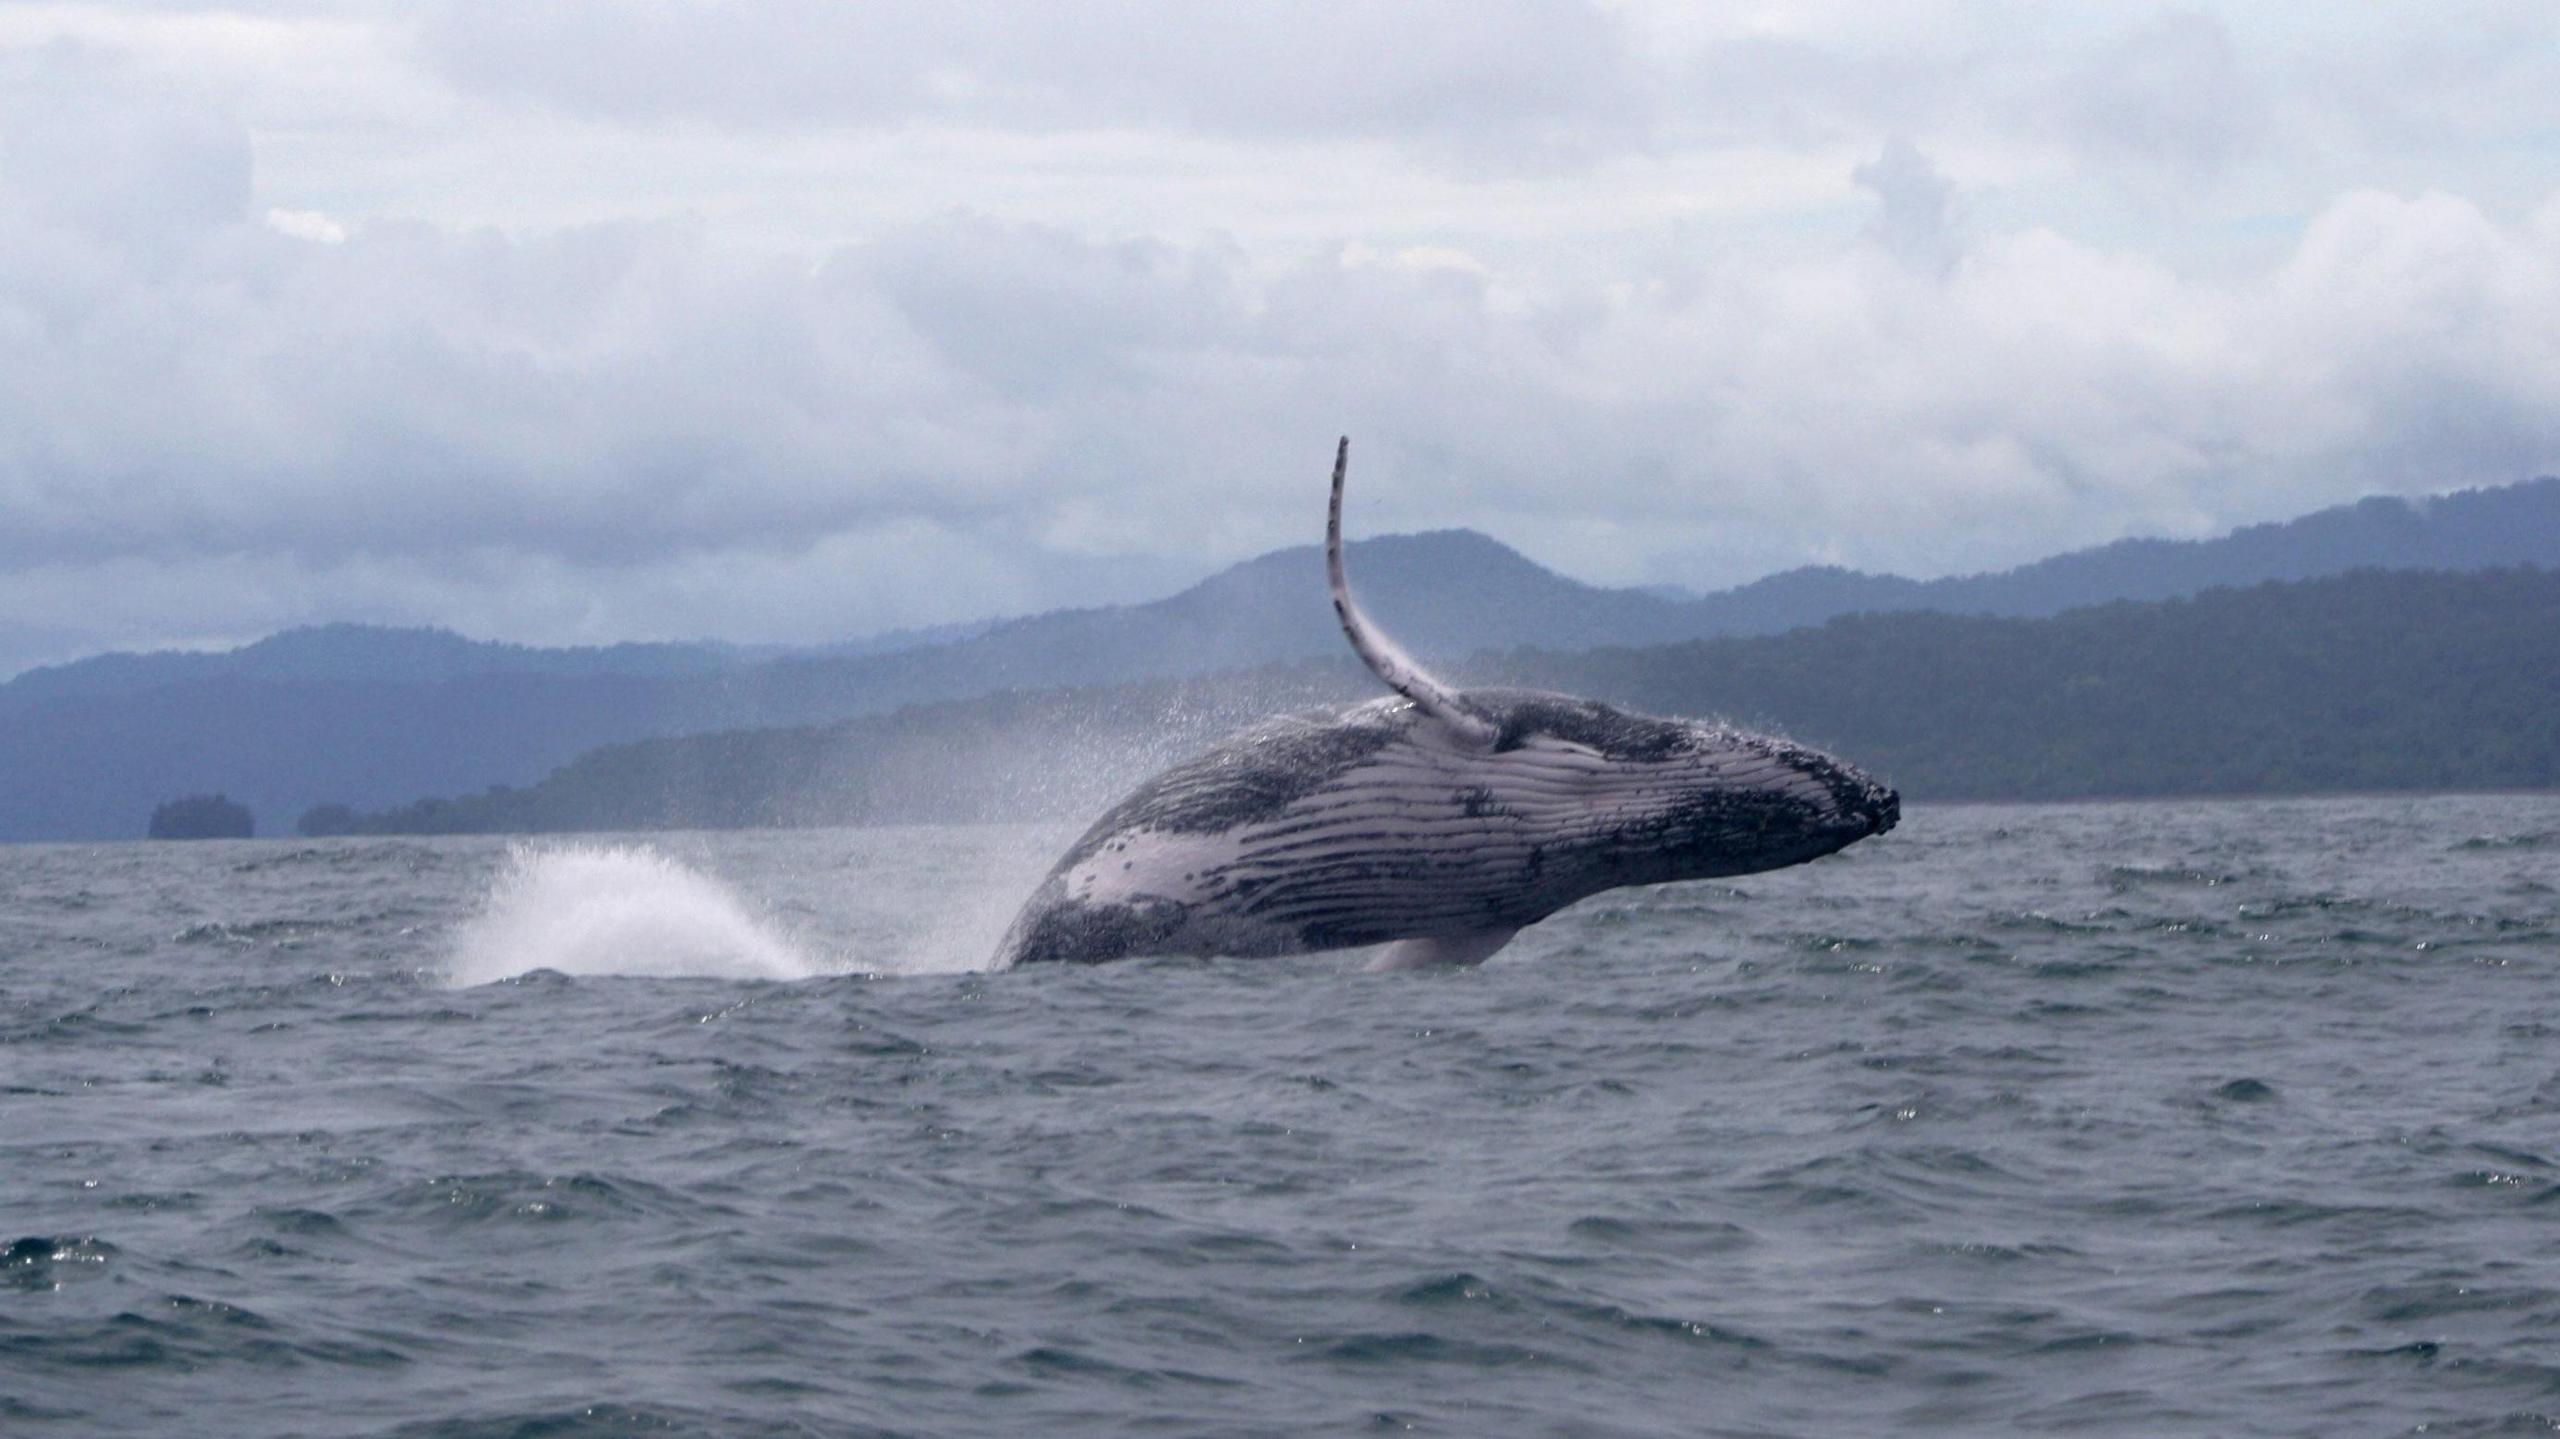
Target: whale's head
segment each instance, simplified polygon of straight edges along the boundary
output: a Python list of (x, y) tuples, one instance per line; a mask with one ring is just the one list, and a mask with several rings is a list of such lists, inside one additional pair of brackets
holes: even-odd
[(1553, 818), (1558, 857), (1599, 887), (1734, 875), (1783, 867), (1829, 854), (1896, 826), (1900, 804), (1895, 790), (1837, 758), (1791, 741), (1714, 722), (1643, 715), (1570, 695), (1479, 690), (1465, 693), (1466, 704), (1496, 727), (1487, 769), (1506, 778), (1492, 787), (1499, 802), (1525, 818)]

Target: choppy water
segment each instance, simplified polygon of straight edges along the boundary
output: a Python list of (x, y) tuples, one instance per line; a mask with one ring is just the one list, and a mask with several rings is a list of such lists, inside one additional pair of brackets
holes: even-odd
[(1286, 1434), (1347, 1431), (1604, 1435), (2548, 1433), (2560, 1400), (2560, 796), (1913, 810), (1901, 831), (1801, 871), (1606, 897), (1533, 930), (1481, 972), (1367, 975), (1342, 958), (970, 974), (1063, 833), (912, 829), (690, 837), (512, 856), (504, 843), (347, 841), (0, 848), (0, 1433), (23, 1434)]

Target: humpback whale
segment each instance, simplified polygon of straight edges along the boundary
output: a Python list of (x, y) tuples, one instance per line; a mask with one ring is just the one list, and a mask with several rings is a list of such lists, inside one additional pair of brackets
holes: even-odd
[(1268, 957), (1388, 943), (1373, 967), (1393, 969), (1480, 963), (1525, 926), (1583, 898), (1615, 887), (1758, 872), (1812, 860), (1896, 825), (1897, 793), (1841, 760), (1789, 741), (1712, 722), (1639, 715), (1571, 695), (1503, 689), (1457, 690), (1428, 672), (1358, 609), (1347, 582), (1340, 537), (1348, 437), (1335, 454), (1325, 545), (1332, 605), (1352, 648), (1393, 693), (1334, 714), (1274, 718), (1156, 776), (1119, 802), (1068, 848), (1019, 913), (1000, 946), (995, 965), (1102, 961), (1141, 955)]

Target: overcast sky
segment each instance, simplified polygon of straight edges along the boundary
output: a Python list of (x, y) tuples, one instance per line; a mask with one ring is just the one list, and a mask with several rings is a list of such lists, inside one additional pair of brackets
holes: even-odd
[(549, 644), (695, 636), (785, 642), (1167, 592), (1231, 560), (1316, 537), (1332, 436), (1355, 436), (1354, 532), (1469, 525), (1581, 579), (1711, 588), (1817, 560), (1921, 576), (1986, 569), (2128, 535), (2200, 536), (2377, 492), (2419, 494), (2560, 470), (2560, 17), (2548, 1), (2162, 6), (1897, 0), (1080, 3), (595, 0), (221, 3), (0, 3), (0, 672), (108, 648), (238, 642), (290, 624), (357, 618)]

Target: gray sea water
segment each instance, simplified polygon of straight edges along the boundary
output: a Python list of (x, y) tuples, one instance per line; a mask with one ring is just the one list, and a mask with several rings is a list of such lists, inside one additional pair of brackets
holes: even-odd
[(541, 846), (369, 840), (0, 848), (0, 1434), (27, 1435), (1925, 1434), (2516, 1435), (2560, 1428), (2560, 795), (1913, 809), (1900, 831), (1799, 871), (1605, 896), (1549, 921), (1474, 973), (1367, 975), (1354, 957), (973, 973), (1065, 832), (968, 828), (693, 835)]

